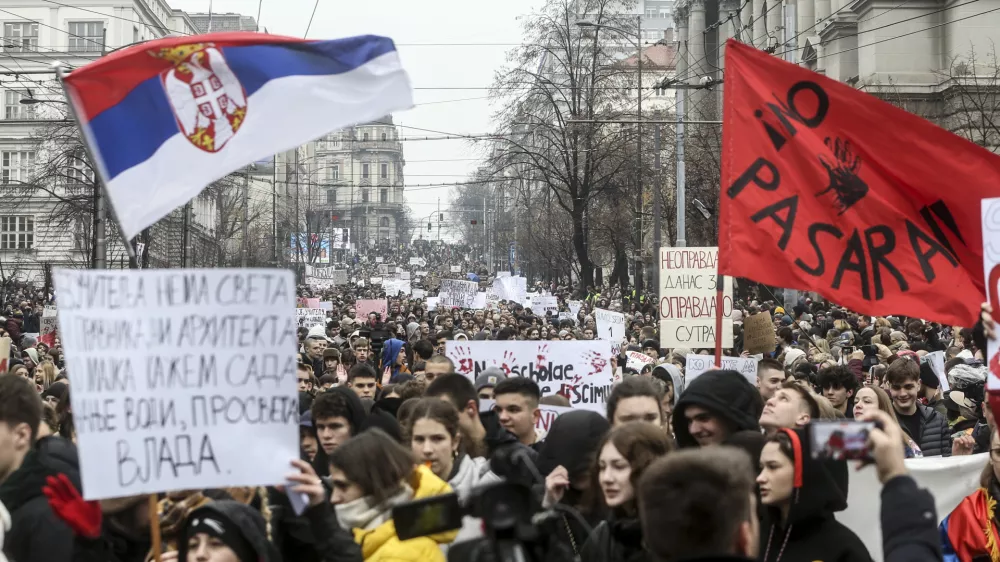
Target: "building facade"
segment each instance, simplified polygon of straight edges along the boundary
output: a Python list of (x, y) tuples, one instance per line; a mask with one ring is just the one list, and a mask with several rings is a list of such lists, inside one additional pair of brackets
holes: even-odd
[(245, 31), (258, 31), (258, 25), (254, 17), (235, 13), (191, 13), (189, 16), (199, 33)]

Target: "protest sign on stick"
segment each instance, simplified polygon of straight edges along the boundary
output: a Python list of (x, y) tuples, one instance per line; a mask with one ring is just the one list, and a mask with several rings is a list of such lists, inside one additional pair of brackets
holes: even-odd
[(624, 314), (602, 309), (594, 309), (597, 331), (597, 338), (603, 340), (610, 341), (612, 348), (612, 353), (617, 356), (620, 352), (626, 334), (625, 318)]
[[(718, 247), (696, 248), (660, 248), (660, 298), (659, 307), (661, 348), (683, 347), (694, 348), (710, 348), (716, 345), (716, 308)], [(732, 277), (726, 276), (724, 280), (722, 323), (722, 348), (733, 348), (732, 298), (733, 290)]]
[(575, 407), (604, 413), (611, 390), (612, 376), (610, 349), (606, 341), (562, 341), (540, 342), (518, 341), (481, 341), (463, 342), (447, 341), (446, 354), (456, 366), (456, 371), (474, 381), (485, 368), (497, 366), (509, 376), (528, 376), (538, 384), (543, 396), (559, 393), (568, 394), (571, 404)]
[(375, 312), (379, 314), (381, 319), (385, 320), (388, 310), (387, 300), (383, 299), (375, 299), (373, 300), (357, 300), (355, 304), (355, 309), (357, 318), (367, 321), (367, 317), (371, 312)]
[(685, 383), (688, 387), (693, 380), (705, 372), (717, 368), (736, 371), (746, 378), (750, 383), (756, 385), (757, 365), (758, 359), (751, 357), (746, 358), (722, 356), (721, 361), (721, 367), (714, 367), (714, 356), (708, 355), (688, 354), (686, 358), (685, 377)]
[(70, 404), (77, 435), (84, 498), (94, 500), (176, 490), (283, 484), (290, 459), (299, 457), (298, 427), (299, 413), (296, 368), (295, 282), (292, 272), (272, 269), (164, 270), (56, 270), (54, 280), (59, 300), (59, 329), (69, 371), (75, 374)]
[(551, 313), (555, 316), (558, 312), (558, 297), (547, 295), (537, 295), (532, 297), (531, 298), (531, 309), (534, 314), (541, 316)]
[(438, 305), (443, 306), (463, 308), (473, 308), (478, 294), (478, 283), (471, 281), (448, 279), (442, 279), (440, 286), (439, 301)]
[(298, 327), (310, 328), (317, 325), (325, 326), (326, 320), (326, 310), (319, 308), (314, 309), (310, 308), (299, 308), (295, 309)]
[(757, 314), (745, 318), (743, 323), (744, 329), (744, 350), (751, 354), (764, 353), (773, 352), (776, 346), (774, 325), (769, 310), (766, 310)]

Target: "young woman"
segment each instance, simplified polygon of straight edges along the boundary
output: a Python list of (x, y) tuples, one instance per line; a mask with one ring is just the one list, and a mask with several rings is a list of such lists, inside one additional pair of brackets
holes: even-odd
[(841, 562), (870, 562), (871, 558), (862, 541), (849, 529), (835, 519), (833, 514), (846, 508), (847, 462), (814, 460), (802, 446), (804, 430), (779, 429), (776, 434), (768, 438), (761, 452), (760, 463), (761, 471), (757, 479), (760, 491), (760, 501), (769, 510), (769, 524), (761, 524), (760, 562), (791, 562), (813, 560), (833, 560)]
[(40, 393), (49, 388), (55, 381), (58, 374), (58, 370), (53, 362), (47, 360), (41, 362), (35, 371), (34, 378), (37, 389)]
[(994, 430), (990, 442), (990, 457), (981, 474), (979, 489), (963, 499), (959, 505), (942, 521), (939, 527), (942, 539), (943, 561), (948, 562), (967, 562), (996, 559), (996, 552), (1000, 539), (996, 517), (996, 500), (1000, 495), (1000, 439)]
[[(392, 508), (400, 504), (450, 493), (451, 487), (424, 465), (415, 466), (412, 453), (379, 428), (372, 428), (364, 431), (341, 445), (330, 455), (329, 464), (332, 493), (328, 501), (333, 504), (339, 527), (352, 531), (355, 543), (359, 545), (365, 562), (444, 562), (445, 558), (439, 545), (451, 544), (458, 532), (449, 532), (402, 541), (397, 537), (392, 519)], [(323, 485), (311, 467), (303, 461), (295, 460), (291, 463), (301, 472), (289, 475), (289, 480), (297, 484), (291, 491), (307, 494), (310, 507), (320, 507), (327, 499)]]
[(629, 423), (612, 430), (604, 439), (599, 449), (599, 455), (593, 470), (593, 487), (600, 490), (604, 506), (610, 511), (610, 517), (598, 524), (584, 545), (581, 554), (581, 562), (639, 562), (651, 559), (644, 553), (641, 524), (638, 519), (636, 491), (641, 474), (653, 461), (669, 452), (672, 448), (670, 439), (662, 429), (647, 423)]
[[(885, 412), (898, 424), (897, 418), (889, 396), (885, 391), (880, 388), (872, 386), (867, 386), (858, 390), (855, 399), (855, 404), (853, 412), (854, 419), (858, 419), (866, 412), (875, 409)], [(907, 458), (922, 458), (923, 456), (920, 448), (904, 431), (902, 435), (905, 453)]]
[(249, 506), (234, 500), (218, 500), (193, 510), (186, 518), (181, 533), (178, 551), (165, 553), (161, 557), (162, 562), (279, 562), (280, 556), (268, 538), (265, 521), (260, 512)]
[[(450, 402), (436, 398), (423, 398), (418, 401), (404, 423), (414, 458), (417, 462), (426, 466), (437, 476), (449, 484), (463, 503), (468, 501), (470, 494), (475, 487), (491, 482), (497, 482), (501, 480), (490, 471), (489, 459), (482, 457), (473, 458), (464, 451), (462, 436), (459, 426), (459, 414)], [(454, 542), (461, 542), (482, 536), (480, 520), (472, 518), (464, 518), (463, 526)]]

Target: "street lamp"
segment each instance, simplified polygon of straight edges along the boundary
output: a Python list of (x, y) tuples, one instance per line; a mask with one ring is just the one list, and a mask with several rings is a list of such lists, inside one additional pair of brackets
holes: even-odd
[(19, 100), (19, 104), (24, 105), (32, 105), (46, 103), (57, 103), (67, 105), (69, 104), (65, 100), (50, 99), (23, 98)]
[[(642, 289), (641, 279), (642, 269), (642, 205), (643, 197), (642, 174), (642, 63), (643, 54), (642, 41), (641, 16), (636, 16), (637, 26), (635, 41), (637, 52), (637, 71), (638, 75), (637, 100), (637, 188), (636, 212), (637, 220), (637, 245), (635, 263), (635, 284), (636, 292), (640, 293)], [(596, 31), (602, 28), (617, 32), (625, 37), (629, 37), (629, 32), (613, 26), (586, 21), (576, 21), (576, 26), (583, 28), (592, 28)], [(595, 32), (595, 47), (597, 40)]]

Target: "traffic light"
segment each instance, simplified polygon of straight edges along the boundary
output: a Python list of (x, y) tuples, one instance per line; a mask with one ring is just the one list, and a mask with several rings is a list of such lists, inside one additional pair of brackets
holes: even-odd
[(339, 220), (339, 216), (335, 214), (331, 216), (331, 220), (334, 221), (335, 221)]
[(428, 225), (428, 231), (431, 231), (432, 229), (432, 224), (429, 220)]
[(472, 219), (471, 221), (471, 225), (477, 225), (477, 221), (476, 219)]
[(439, 221), (442, 222), (443, 222), (444, 218), (443, 220), (443, 213), (440, 213), (439, 216)]

